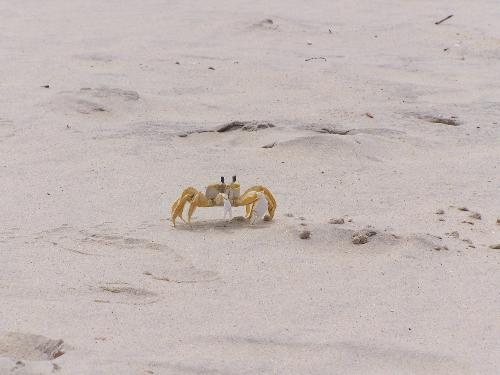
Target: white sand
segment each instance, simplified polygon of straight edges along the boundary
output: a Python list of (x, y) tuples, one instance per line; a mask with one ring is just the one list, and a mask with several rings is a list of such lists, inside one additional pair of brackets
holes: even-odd
[[(497, 374), (500, 363), (499, 251), (487, 246), (500, 242), (500, 91), (500, 27), (497, 1), (230, 1), (20, 1), (0, 1), (0, 372), (18, 374), (401, 374)], [(251, 225), (242, 222), (224, 223), (221, 208), (196, 210), (192, 229), (181, 223), (174, 229), (168, 219), (170, 205), (185, 186), (203, 187), (236, 174), (244, 189), (257, 183), (270, 187), (279, 203), (274, 222)], [(177, 137), (184, 132), (212, 128), (234, 120), (270, 121), (277, 127), (253, 132), (203, 133)], [(370, 225), (378, 232), (365, 245), (352, 245), (351, 234)], [(459, 127), (430, 122), (431, 116), (457, 120)], [(331, 217), (353, 218), (342, 225), (327, 224)], [(349, 131), (346, 135), (319, 133), (322, 128)], [(309, 240), (298, 239), (304, 228), (313, 234)], [(59, 340), (64, 340), (64, 355), (57, 354)], [(481, 212), (481, 220), (468, 218), (472, 211)], [(450, 14), (455, 16), (439, 25), (433, 23)], [(275, 148), (261, 148), (276, 141)]]

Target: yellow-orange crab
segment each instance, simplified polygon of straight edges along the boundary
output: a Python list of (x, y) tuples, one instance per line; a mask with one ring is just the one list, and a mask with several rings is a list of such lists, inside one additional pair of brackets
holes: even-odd
[(184, 190), (181, 195), (173, 204), (171, 208), (171, 219), (174, 227), (176, 223), (176, 219), (180, 217), (185, 222), (186, 222), (182, 216), (186, 202), (190, 203), (187, 223), (191, 223), (191, 218), (194, 212), (197, 207), (205, 207), (224, 206), (224, 200), (229, 201), (232, 207), (245, 206), (247, 219), (252, 220), (252, 216), (256, 215), (257, 202), (262, 199), (261, 203), (267, 202), (267, 211), (266, 220), (272, 220), (276, 209), (276, 201), (273, 195), (269, 189), (263, 186), (254, 186), (248, 189), (240, 196), (240, 185), (236, 180), (236, 176), (233, 176), (233, 180), (231, 184), (226, 184), (221, 176), (221, 183), (208, 185), (205, 193), (199, 191), (193, 187), (189, 187)]

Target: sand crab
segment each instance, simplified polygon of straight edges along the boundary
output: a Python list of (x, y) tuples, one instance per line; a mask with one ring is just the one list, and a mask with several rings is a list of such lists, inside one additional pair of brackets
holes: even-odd
[(272, 220), (276, 209), (276, 201), (273, 195), (269, 189), (263, 186), (253, 186), (240, 195), (240, 185), (236, 180), (236, 176), (233, 176), (232, 183), (228, 184), (224, 183), (224, 177), (221, 177), (221, 182), (216, 184), (212, 184), (207, 187), (205, 193), (199, 191), (193, 187), (189, 187), (184, 190), (181, 195), (173, 204), (171, 208), (171, 221), (175, 227), (177, 217), (186, 222), (182, 215), (186, 202), (190, 203), (187, 223), (191, 223), (191, 218), (194, 212), (197, 207), (212, 207), (217, 206), (232, 207), (245, 206), (246, 213), (246, 217), (252, 223), (265, 214), (264, 220)]

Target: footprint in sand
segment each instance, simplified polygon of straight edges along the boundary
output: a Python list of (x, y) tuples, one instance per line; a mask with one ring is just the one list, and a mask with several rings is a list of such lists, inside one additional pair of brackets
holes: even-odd
[(0, 357), (7, 357), (16, 360), (45, 361), (52, 360), (61, 356), (65, 353), (64, 345), (64, 341), (60, 339), (51, 339), (44, 336), (17, 332), (0, 332)]

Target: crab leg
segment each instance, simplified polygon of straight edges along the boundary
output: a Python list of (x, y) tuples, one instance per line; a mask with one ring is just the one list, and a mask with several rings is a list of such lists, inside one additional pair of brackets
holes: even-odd
[(248, 219), (251, 215), (251, 213), (255, 203), (258, 199), (257, 193), (253, 191), (247, 191), (234, 202), (234, 206), (245, 206), (246, 216)]
[(277, 205), (276, 206), (276, 201), (271, 191), (267, 188), (263, 186), (259, 185), (247, 189), (243, 195), (244, 197), (247, 193), (254, 192), (260, 192), (264, 193), (265, 196), (268, 201), (268, 210), (270, 219), (272, 219), (274, 215)]
[(193, 199), (192, 191), (189, 193), (184, 194), (173, 204), (172, 209), (171, 219), (174, 226), (175, 228), (175, 222), (177, 218), (177, 217), (181, 217), (181, 218), (184, 222), (186, 221), (182, 218), (182, 215), (186, 202), (191, 202)]
[(250, 218), (252, 210), (253, 210), (254, 204), (253, 202), (252, 204), (246, 205), (245, 208), (246, 214), (245, 216), (247, 219)]
[(179, 199), (176, 200), (173, 204), (171, 208), (171, 213), (172, 215), (174, 211), (182, 197), (186, 195), (186, 194), (191, 196), (194, 197), (194, 196), (198, 191), (193, 187), (189, 187), (185, 189), (184, 190)]
[(188, 223), (191, 223), (191, 218), (193, 214), (197, 207), (213, 207), (214, 203), (206, 198), (205, 194), (201, 193), (203, 192), (198, 192), (194, 197), (191, 202), (190, 207), (188, 213)]

